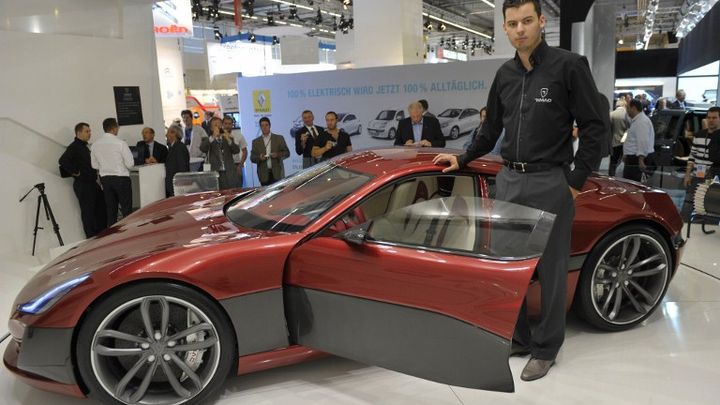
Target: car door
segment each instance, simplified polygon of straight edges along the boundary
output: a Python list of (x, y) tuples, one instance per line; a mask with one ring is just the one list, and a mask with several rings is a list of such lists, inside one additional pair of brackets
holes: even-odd
[(344, 125), (348, 134), (354, 134), (359, 132), (359, 122), (357, 122), (356, 116), (352, 114), (347, 114), (344, 120)]
[[(508, 364), (509, 348), (518, 312), (530, 279), (549, 234), (554, 216), (534, 209), (480, 198), (475, 184), (469, 192), (458, 192), (458, 184), (469, 184), (460, 175), (438, 182), (438, 191), (434, 192), (417, 180), (408, 187), (405, 181), (381, 190), (384, 205), (398, 207), (365, 222), (355, 206), (347, 215), (362, 223), (356, 225), (342, 216), (337, 224), (354, 227), (333, 233), (333, 225), (296, 248), (289, 258), (285, 279), (287, 318), (292, 341), (318, 350), (442, 383), (473, 388), (510, 392), (515, 388)], [(395, 194), (400, 192), (408, 198), (399, 204)], [(446, 186), (454, 182), (450, 193)], [(473, 177), (470, 184), (478, 183)]]
[(480, 122), (480, 118), (479, 111), (475, 109), (465, 109), (461, 115), (460, 119), (460, 123), (461, 133), (465, 133), (473, 130), (479, 126)]

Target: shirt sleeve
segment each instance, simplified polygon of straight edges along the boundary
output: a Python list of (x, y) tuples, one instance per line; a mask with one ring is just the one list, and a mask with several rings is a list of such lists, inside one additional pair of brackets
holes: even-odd
[(503, 129), (503, 118), (504, 112), (497, 87), (498, 78), (497, 74), (490, 88), (487, 105), (487, 114), (485, 123), (481, 126), (480, 133), (472, 141), (465, 153), (458, 157), (458, 163), (461, 168), (465, 166), (473, 160), (490, 152), (494, 147)]
[(94, 147), (92, 147), (91, 150), (91, 167), (94, 169), (99, 170), (99, 165)]
[(574, 62), (569, 71), (568, 84), (569, 82), (570, 112), (578, 123), (579, 133), (579, 146), (574, 158), (574, 169), (568, 176), (568, 182), (571, 187), (577, 190), (581, 190), (586, 179), (592, 171), (598, 165), (601, 158), (601, 145), (605, 131), (605, 122), (597, 106), (598, 92), (586, 58), (581, 56)]
[(127, 144), (123, 141), (121, 147), (121, 151), (126, 168), (130, 169), (130, 168), (134, 167), (135, 162), (134, 161), (133, 156)]
[(650, 122), (648, 118), (648, 120), (642, 120), (641, 125), (638, 132), (637, 145), (637, 155), (644, 156), (648, 156), (652, 150), (652, 132), (653, 130)]

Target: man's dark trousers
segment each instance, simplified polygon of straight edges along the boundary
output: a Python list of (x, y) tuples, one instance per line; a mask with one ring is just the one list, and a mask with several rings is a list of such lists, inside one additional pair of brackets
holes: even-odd
[(93, 237), (106, 228), (106, 211), (103, 192), (99, 186), (95, 181), (83, 181), (76, 179), (73, 185), (74, 192), (78, 200), (81, 212), (81, 218), (85, 234), (87, 238)]
[(639, 160), (638, 156), (634, 155), (626, 155), (624, 161), (623, 178), (639, 182), (643, 181), (642, 180), (642, 171), (639, 165)]
[(525, 300), (520, 311), (514, 337), (516, 344), (530, 349), (534, 358), (545, 360), (554, 360), (563, 343), (565, 334), (565, 312), (567, 287), (568, 262), (570, 250), (571, 229), (575, 211), (575, 206), (563, 167), (559, 166), (548, 170), (531, 173), (521, 173), (504, 167), (497, 176), (497, 192), (496, 199), (530, 207), (557, 215), (545, 249), (536, 269), (541, 287), (541, 321), (532, 335), (527, 318), (527, 304)]
[(101, 182), (105, 199), (107, 220), (108, 228), (117, 222), (118, 202), (120, 205), (120, 210), (124, 218), (129, 216), (132, 211), (132, 191), (130, 178), (127, 176), (102, 176)]

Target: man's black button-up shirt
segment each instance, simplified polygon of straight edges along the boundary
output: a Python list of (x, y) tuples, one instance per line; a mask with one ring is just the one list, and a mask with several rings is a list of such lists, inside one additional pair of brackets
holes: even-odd
[[(504, 128), (505, 135), (501, 144), (502, 159), (515, 162), (565, 164), (574, 163), (574, 170), (568, 173), (568, 184), (580, 191), (587, 177), (598, 164), (600, 159), (601, 143), (604, 139), (607, 117), (603, 117), (598, 104), (599, 95), (585, 57), (561, 49), (551, 48), (543, 40), (530, 57), (533, 70), (527, 71), (517, 55), (500, 67), (491, 86), (487, 106), (487, 118), (479, 133), (467, 150), (458, 160), (461, 167), (492, 150)], [(573, 159), (572, 132), (574, 120), (579, 128), (579, 148)]]

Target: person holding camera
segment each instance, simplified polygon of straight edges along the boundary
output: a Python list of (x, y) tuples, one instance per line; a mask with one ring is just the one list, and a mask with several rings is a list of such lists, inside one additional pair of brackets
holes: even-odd
[(325, 115), (326, 123), (326, 129), (321, 133), (312, 149), (312, 157), (322, 161), (327, 160), (344, 153), (352, 151), (352, 145), (349, 134), (342, 129), (337, 127), (338, 116), (334, 111), (330, 111)]
[(290, 153), (283, 136), (271, 133), (270, 129), (271, 125), (269, 118), (263, 116), (259, 122), (261, 130), (261, 135), (253, 140), (250, 160), (257, 165), (257, 172), (258, 178), (262, 186), (266, 186), (274, 183), (284, 178), (284, 165), (283, 160), (289, 157)]
[(231, 134), (230, 130), (223, 129), (222, 120), (217, 117), (213, 117), (210, 122), (210, 136), (203, 138), (199, 149), (208, 156), (208, 160), (213, 171), (217, 171), (219, 175), (219, 188), (223, 190), (237, 187), (239, 181), (239, 177), (233, 159), (233, 154), (240, 153), (240, 148)]

